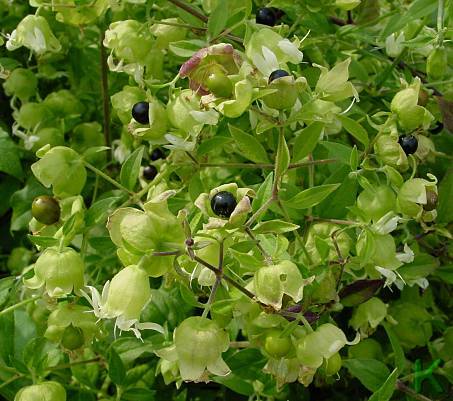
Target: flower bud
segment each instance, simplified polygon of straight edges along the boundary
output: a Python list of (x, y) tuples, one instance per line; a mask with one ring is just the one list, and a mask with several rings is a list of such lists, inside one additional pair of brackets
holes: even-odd
[(153, 40), (151, 34), (139, 21), (133, 20), (122, 20), (110, 24), (109, 28), (105, 33), (104, 44), (107, 48), (112, 49), (116, 57), (128, 63), (144, 63), (148, 53), (151, 51), (153, 44)]
[[(316, 266), (327, 261), (338, 260), (338, 255), (332, 239), (332, 234), (336, 231), (340, 229), (340, 227), (334, 224), (324, 222), (312, 224), (308, 233), (306, 244), (305, 244), (309, 258), (304, 257), (304, 263), (312, 266)], [(342, 232), (335, 236), (335, 238), (339, 249), (343, 258), (348, 256), (351, 244), (351, 240), (347, 233)]]
[(357, 202), (357, 206), (364, 215), (375, 222), (377, 221), (388, 212), (393, 211), (396, 205), (396, 196), (389, 186), (382, 185), (372, 189), (367, 188), (358, 195)]
[(382, 302), (379, 298), (374, 297), (361, 304), (355, 309), (352, 317), (350, 321), (350, 325), (356, 330), (360, 330), (361, 334), (366, 336), (370, 334), (382, 321), (386, 317), (387, 313), (387, 305)]
[(69, 148), (61, 146), (57, 146), (49, 150), (43, 154), (38, 151), (38, 156), (42, 158), (31, 166), (33, 173), (36, 177), (44, 186), (48, 187), (52, 186), (54, 194), (59, 197), (65, 197), (79, 194), (82, 190), (85, 184), (86, 178), (86, 170), (82, 160), (79, 154), (73, 150)]
[(418, 105), (418, 100), (421, 83), (420, 79), (416, 78), (410, 86), (398, 92), (391, 101), (391, 111), (397, 115), (400, 126), (407, 131), (412, 131), (421, 126), (425, 129), (427, 129), (434, 118), (430, 112), (423, 107)]
[(447, 52), (444, 46), (440, 47), (435, 47), (430, 53), (427, 58), (426, 66), (426, 70), (428, 77), (431, 81), (435, 81), (442, 80), (445, 76), (446, 72), (448, 69), (448, 65)]
[(15, 68), (11, 73), (3, 84), (5, 92), (8, 96), (15, 96), (21, 100), (22, 102), (26, 102), (29, 98), (35, 95), (37, 90), (37, 79), (31, 70), (22, 68)]
[(184, 381), (199, 381), (206, 377), (206, 370), (210, 373), (216, 375), (225, 376), (231, 371), (222, 358), (222, 353), (228, 349), (229, 345), (229, 338), (227, 332), (222, 329), (214, 322), (206, 318), (194, 316), (188, 318), (181, 323), (174, 331), (174, 344), (176, 351), (181, 376)]
[(374, 146), (374, 150), (378, 159), (382, 164), (391, 166), (401, 171), (406, 171), (408, 167), (407, 157), (405, 153), (399, 144), (397, 139), (390, 135), (382, 135), (378, 137), (378, 138)]
[[(410, 179), (405, 182), (400, 189), (397, 198), (398, 209), (405, 215), (415, 218), (419, 218), (423, 214), (423, 209), (428, 203), (428, 194), (430, 191), (437, 195), (437, 188), (436, 183), (437, 181), (433, 175), (428, 175), (433, 181), (417, 178)], [(435, 207), (432, 203), (433, 196), (430, 194), (430, 201), (431, 203), (428, 207), (431, 213), (435, 212)]]
[(285, 294), (289, 296), (297, 303), (302, 299), (304, 286), (312, 282), (314, 278), (304, 280), (299, 270), (295, 264), (287, 260), (285, 260), (276, 265), (270, 265), (259, 268), (254, 275), (253, 284), (255, 294), (258, 300), (263, 303), (271, 306), (278, 310), (281, 309), (283, 296)]
[[(182, 40), (186, 37), (187, 29), (183, 27), (169, 25), (159, 24), (155, 24), (151, 27), (150, 32), (157, 38), (156, 42), (156, 46), (161, 49), (167, 49), (170, 43)], [(176, 18), (161, 19), (161, 23), (180, 23), (180, 19)]]
[(20, 390), (19, 390), (14, 399), (14, 401), (66, 401), (66, 392), (64, 388), (60, 383), (52, 381), (42, 382), (42, 383), (24, 387)]
[(98, 330), (96, 323), (96, 319), (93, 313), (90, 313), (90, 308), (80, 305), (75, 305), (64, 303), (59, 303), (57, 308), (48, 316), (47, 329), (44, 335), (49, 340), (60, 343), (67, 349), (72, 350), (79, 348), (85, 344), (89, 344)]
[(124, 268), (114, 276), (110, 283), (108, 290), (105, 306), (105, 316), (111, 318), (121, 317), (125, 320), (139, 320), (143, 308), (149, 301), (151, 297), (151, 292), (147, 273), (142, 269), (135, 265), (131, 265)]
[(84, 285), (84, 264), (82, 258), (76, 251), (71, 248), (64, 248), (60, 251), (55, 246), (44, 250), (35, 263), (34, 268), (35, 276), (28, 280), (24, 280), (24, 284), (29, 288), (36, 289), (45, 285), (45, 289), (50, 297), (60, 297), (68, 295), (73, 291), (77, 294)]
[(330, 323), (325, 323), (317, 328), (314, 332), (308, 334), (299, 341), (297, 347), (297, 357), (300, 363), (308, 367), (315, 368), (319, 368), (323, 363), (324, 359), (329, 359), (347, 344), (353, 344), (348, 342), (345, 335), (342, 330)]
[(403, 50), (404, 49), (404, 45), (405, 39), (404, 32), (402, 32), (397, 36), (396, 37), (396, 33), (393, 33), (386, 38), (385, 45), (387, 55), (394, 58), (399, 56)]
[(35, 15), (27, 15), (18, 25), (15, 30), (11, 33), (10, 37), (6, 44), (7, 49), (11, 51), (24, 46), (40, 55), (41, 55), (48, 51), (51, 52), (58, 52), (62, 49), (60, 43), (51, 30), (47, 21), (44, 17)]

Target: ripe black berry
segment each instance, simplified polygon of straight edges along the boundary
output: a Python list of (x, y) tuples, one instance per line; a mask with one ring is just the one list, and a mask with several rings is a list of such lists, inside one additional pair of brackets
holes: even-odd
[(143, 177), (147, 180), (149, 181), (154, 179), (157, 174), (157, 168), (151, 164), (143, 169)]
[(137, 102), (132, 108), (132, 116), (135, 120), (141, 124), (148, 124), (149, 122), (149, 114), (148, 116), (149, 108), (149, 103), (145, 102)]
[(444, 127), (443, 123), (439, 123), (437, 126), (431, 129), (430, 128), (430, 133), (434, 135), (438, 134), (442, 131)]
[(418, 141), (416, 137), (410, 135), (408, 136), (400, 136), (398, 141), (400, 145), (404, 151), (406, 155), (414, 154), (417, 150), (418, 145)]
[(225, 191), (221, 191), (215, 195), (211, 200), (211, 208), (216, 215), (227, 218), (231, 215), (235, 208), (237, 204), (236, 200), (233, 195), (229, 192)]
[(39, 222), (43, 224), (50, 225), (55, 223), (59, 221), (60, 215), (60, 207), (58, 201), (54, 198), (49, 196), (43, 195), (35, 198), (32, 204), (32, 216)]
[(256, 23), (257, 23), (269, 26), (273, 26), (277, 23), (277, 18), (275, 12), (270, 8), (261, 8), (257, 10), (256, 15)]
[(274, 70), (270, 75), (268, 81), (268, 83), (270, 83), (276, 79), (281, 78), (286, 76), (290, 76), (290, 75), (287, 71), (283, 70)]
[(156, 160), (165, 158), (165, 155), (161, 148), (156, 148), (151, 152), (150, 157), (150, 158), (152, 161), (156, 161)]

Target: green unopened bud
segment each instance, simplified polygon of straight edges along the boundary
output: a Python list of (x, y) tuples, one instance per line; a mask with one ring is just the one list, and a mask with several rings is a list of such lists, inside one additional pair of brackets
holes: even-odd
[(375, 153), (379, 161), (383, 164), (388, 165), (397, 169), (403, 171), (407, 170), (408, 166), (407, 156), (404, 151), (399, 144), (397, 139), (392, 137), (391, 135), (382, 135), (378, 137), (378, 138), (374, 146)]
[(123, 269), (112, 278), (108, 289), (107, 300), (105, 306), (105, 313), (107, 317), (112, 318), (121, 317), (125, 320), (139, 320), (141, 312), (144, 307), (150, 300), (151, 294), (147, 273), (142, 269), (135, 265), (131, 265)]
[(166, 19), (161, 19), (162, 24), (156, 24), (152, 26), (150, 30), (153, 35), (157, 38), (156, 46), (162, 49), (168, 48), (168, 45), (173, 42), (179, 41), (184, 39), (187, 33), (187, 29), (181, 26), (165, 25), (162, 23), (176, 24), (181, 23), (178, 18), (170, 18)]
[(62, 49), (60, 43), (51, 30), (48, 23), (44, 17), (35, 15), (28, 15), (21, 21), (11, 35), (6, 45), (7, 49), (11, 51), (24, 46), (40, 55), (48, 51), (53, 52), (58, 52)]
[(171, 99), (167, 106), (167, 115), (170, 122), (173, 126), (185, 132), (190, 131), (194, 126), (199, 124), (196, 119), (192, 116), (191, 111), (200, 111), (199, 104), (199, 98), (191, 89), (182, 90), (178, 96)]
[(28, 130), (32, 130), (39, 125), (40, 127), (44, 123), (48, 122), (52, 117), (52, 113), (48, 107), (42, 103), (29, 102), (22, 105), (18, 111), (14, 111), (13, 115), (17, 123), (22, 127)]
[(433, 194), (430, 193), (428, 200), (428, 193), (431, 192), (437, 196), (437, 188), (436, 183), (437, 181), (434, 176), (429, 175), (433, 181), (417, 178), (407, 180), (400, 189), (397, 199), (399, 209), (404, 214), (411, 217), (419, 218), (423, 212), (423, 208), (427, 206), (430, 212), (434, 212), (436, 202), (433, 202), (434, 198)]
[(351, 344), (347, 340), (345, 335), (342, 330), (330, 323), (327, 323), (320, 326), (313, 332), (308, 334), (299, 341), (297, 348), (297, 357), (301, 364), (309, 367), (316, 368), (320, 367), (325, 359), (329, 359), (347, 344)]
[(361, 334), (368, 335), (373, 331), (376, 329), (376, 328), (387, 315), (387, 305), (382, 302), (379, 298), (374, 297), (361, 304), (356, 308), (352, 317), (350, 321), (350, 325), (356, 330), (360, 330)]
[(103, 44), (108, 48), (113, 50), (116, 57), (129, 63), (133, 63), (142, 62), (146, 59), (147, 55), (151, 50), (153, 45), (153, 40), (150, 32), (139, 21), (133, 20), (122, 20), (110, 24), (109, 29), (105, 32), (105, 36)]
[(48, 187), (52, 186), (55, 195), (61, 197), (65, 197), (79, 194), (85, 185), (86, 177), (86, 170), (82, 159), (78, 153), (67, 147), (58, 146), (51, 149), (41, 156), (40, 160), (34, 163), (31, 167), (32, 171), (36, 177), (44, 186)]
[[(316, 266), (326, 261), (337, 260), (338, 258), (338, 254), (332, 239), (332, 234), (340, 229), (340, 227), (334, 224), (321, 222), (323, 223), (316, 223), (311, 226), (308, 233), (306, 244), (306, 248), (311, 261), (311, 262), (305, 257), (305, 263)], [(349, 253), (351, 244), (351, 240), (347, 233), (342, 232), (335, 236), (335, 238), (339, 249), (343, 258), (346, 258)]]
[(86, 344), (90, 343), (94, 336), (98, 331), (96, 324), (96, 318), (89, 308), (81, 305), (76, 305), (64, 303), (59, 303), (57, 308), (48, 316), (47, 329), (44, 336), (51, 341), (59, 343), (68, 350), (74, 350), (79, 348)]
[(423, 107), (418, 105), (418, 100), (421, 83), (420, 79), (416, 78), (410, 86), (398, 92), (391, 101), (391, 111), (397, 115), (399, 123), (404, 130), (411, 131), (421, 126), (426, 129), (427, 129), (434, 118), (430, 112)]
[(188, 381), (199, 381), (205, 379), (208, 372), (216, 375), (225, 376), (231, 371), (222, 358), (222, 353), (228, 349), (229, 345), (229, 338), (227, 332), (222, 329), (214, 322), (206, 318), (196, 316), (187, 318), (174, 330), (174, 342), (176, 350), (180, 372), (182, 379)]
[(387, 213), (395, 209), (396, 201), (396, 196), (389, 186), (382, 185), (372, 189), (366, 189), (360, 193), (357, 199), (357, 206), (365, 216), (376, 222)]
[(448, 69), (447, 67), (448, 63), (447, 54), (445, 47), (437, 47), (432, 50), (428, 56), (426, 64), (426, 71), (429, 79), (433, 81), (442, 80), (445, 76)]
[(36, 94), (37, 86), (37, 79), (31, 70), (22, 68), (17, 68), (11, 72), (11, 73), (3, 84), (5, 92), (8, 96), (15, 96), (19, 98), (22, 102), (29, 100), (28, 99)]
[(14, 401), (66, 401), (66, 392), (64, 388), (60, 383), (52, 381), (42, 382), (42, 383), (25, 387), (20, 390), (15, 396)]
[(285, 260), (276, 265), (264, 266), (257, 270), (254, 276), (253, 283), (256, 296), (260, 302), (271, 306), (278, 310), (282, 307), (282, 303), (283, 295), (286, 294), (292, 298), (294, 302), (298, 302), (302, 299), (304, 286), (313, 281), (313, 279), (304, 280), (299, 270), (295, 264), (287, 260)]
[(404, 31), (397, 36), (396, 37), (396, 33), (393, 33), (386, 38), (385, 45), (386, 52), (389, 57), (397, 57), (400, 55), (404, 48), (404, 44), (405, 40)]
[(60, 251), (55, 246), (44, 250), (34, 265), (35, 276), (30, 279), (23, 281), (28, 288), (36, 289), (45, 286), (46, 291), (50, 297), (59, 297), (67, 295), (73, 291), (78, 293), (84, 285), (84, 264), (82, 258), (76, 251), (71, 248), (64, 248)]

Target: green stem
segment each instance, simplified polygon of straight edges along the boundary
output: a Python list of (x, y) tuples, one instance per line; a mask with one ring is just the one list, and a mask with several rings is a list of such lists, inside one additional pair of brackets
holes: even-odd
[(439, 47), (443, 45), (444, 35), (444, 18), (445, 4), (445, 0), (438, 0), (438, 8), (437, 21), (438, 41), (438, 45)]
[(247, 228), (250, 227), (253, 223), (261, 214), (265, 212), (276, 199), (273, 195), (272, 197), (267, 200), (253, 215), (249, 218), (245, 224), (246, 229)]
[(1, 316), (13, 311), (18, 308), (22, 306), (32, 302), (35, 301), (35, 298), (29, 298), (27, 299), (22, 301), (0, 311), (0, 316)]
[(263, 256), (265, 260), (266, 264), (270, 265), (274, 264), (273, 263), (271, 255), (268, 254), (261, 245), (260, 242), (255, 236), (249, 227), (247, 227), (246, 226), (245, 231), (253, 241), (255, 241), (257, 247)]
[[(110, 119), (110, 102), (108, 88), (108, 73), (107, 56), (103, 44), (105, 33), (104, 29), (101, 26), (100, 45), (100, 56), (101, 78), (101, 91), (103, 110), (103, 123), (104, 141), (106, 146), (110, 148), (111, 146)], [(111, 152), (108, 153), (110, 160)]]
[(26, 376), (23, 374), (19, 374), (12, 377), (4, 382), (0, 384), (0, 389), (19, 379), (23, 378)]
[(84, 160), (83, 162), (86, 167), (102, 178), (110, 183), (117, 188), (130, 194), (131, 195), (135, 195), (134, 192), (133, 192), (126, 188), (115, 180), (97, 168), (86, 161)]

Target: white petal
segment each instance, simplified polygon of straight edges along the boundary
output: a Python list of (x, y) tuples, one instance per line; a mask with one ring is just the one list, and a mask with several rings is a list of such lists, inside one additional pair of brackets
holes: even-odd
[(288, 55), (290, 59), (289, 61), (292, 63), (296, 64), (301, 62), (303, 58), (303, 53), (291, 42), (287, 39), (284, 39), (278, 43), (278, 47), (287, 55)]

